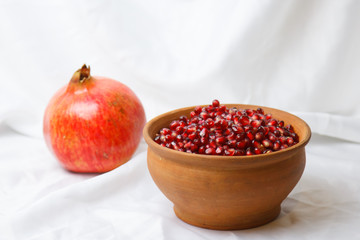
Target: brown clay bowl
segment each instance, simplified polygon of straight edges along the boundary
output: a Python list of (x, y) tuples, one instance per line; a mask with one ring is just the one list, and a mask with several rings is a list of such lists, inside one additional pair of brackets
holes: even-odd
[[(195, 107), (189, 107), (176, 110), (163, 114), (149, 121), (144, 128), (143, 134), (148, 146), (147, 162), (149, 171), (155, 183), (163, 193), (174, 205), (175, 214), (182, 220), (193, 225), (206, 228), (223, 230), (251, 228), (265, 224), (275, 219), (280, 214), (280, 205), (299, 181), (305, 168), (305, 146), (311, 138), (311, 131), (308, 125), (301, 119), (289, 113), (275, 109), (261, 106), (264, 109), (265, 113), (271, 113), (273, 117), (293, 126), (295, 131), (299, 136), (299, 143), (286, 149), (271, 153), (249, 156), (214, 156), (186, 153), (162, 147), (152, 140), (161, 128), (168, 126), (171, 121), (177, 119), (182, 115), (189, 116), (190, 112)], [(229, 107), (256, 109), (260, 106), (233, 104), (225, 104)]]

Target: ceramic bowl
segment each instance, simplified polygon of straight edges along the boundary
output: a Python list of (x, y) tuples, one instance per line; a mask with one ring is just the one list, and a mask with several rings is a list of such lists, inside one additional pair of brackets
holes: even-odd
[(305, 168), (305, 146), (311, 138), (311, 131), (308, 125), (303, 120), (296, 116), (281, 110), (261, 106), (233, 104), (224, 104), (228, 107), (236, 107), (242, 109), (256, 109), (260, 107), (264, 109), (265, 113), (271, 113), (273, 117), (293, 126), (295, 131), (299, 136), (299, 143), (289, 148), (272, 153), (248, 156), (217, 156), (186, 153), (162, 147), (153, 140), (161, 128), (168, 127), (169, 123), (183, 115), (189, 116), (194, 107), (189, 107), (176, 110), (158, 116), (148, 122), (144, 128), (143, 134), (148, 146), (147, 161), (149, 171), (155, 183), (162, 192), (174, 205), (174, 211), (178, 218), (190, 224), (204, 228), (225, 230), (236, 229), (243, 229), (255, 227), (265, 224), (275, 219), (280, 213), (281, 204), (299, 181)]

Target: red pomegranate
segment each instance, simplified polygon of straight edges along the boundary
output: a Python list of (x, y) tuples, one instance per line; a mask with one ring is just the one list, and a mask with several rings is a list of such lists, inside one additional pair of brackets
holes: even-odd
[(84, 65), (81, 69), (77, 70), (72, 77), (68, 85), (63, 87), (57, 91), (50, 101), (45, 111), (43, 123), (43, 131), (45, 140), (47, 145), (55, 156), (66, 169), (75, 172), (94, 172), (99, 173), (111, 170), (123, 164), (129, 160), (137, 148), (139, 144), (142, 134), (142, 130), (146, 121), (144, 110), (140, 101), (133, 91), (123, 84), (117, 81), (103, 77), (94, 77), (90, 75), (90, 67)]

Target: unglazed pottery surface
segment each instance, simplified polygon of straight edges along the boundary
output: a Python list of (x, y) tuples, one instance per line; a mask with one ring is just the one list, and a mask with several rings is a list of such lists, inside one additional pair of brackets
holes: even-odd
[(311, 138), (311, 130), (305, 122), (296, 116), (280, 110), (259, 106), (249, 105), (225, 104), (229, 107), (256, 109), (262, 107), (266, 113), (271, 113), (273, 117), (293, 126), (295, 131), (299, 136), (299, 143), (286, 149), (273, 153), (248, 156), (213, 156), (186, 153), (166, 148), (155, 143), (153, 139), (160, 129), (168, 126), (171, 121), (177, 119), (182, 115), (188, 115), (194, 107), (190, 107), (176, 110), (158, 116), (147, 123), (144, 129), (143, 134), (148, 146), (148, 169), (154, 181), (158, 187), (169, 200), (173, 202), (175, 214), (184, 221), (193, 225), (206, 228), (223, 230), (252, 228), (272, 221), (279, 215), (281, 203), (289, 194), (298, 182), (301, 177), (305, 167), (305, 146)]

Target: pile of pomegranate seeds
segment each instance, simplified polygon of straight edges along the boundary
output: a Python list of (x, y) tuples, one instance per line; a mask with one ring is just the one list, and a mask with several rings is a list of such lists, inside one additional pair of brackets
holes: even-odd
[(284, 122), (273, 118), (271, 114), (264, 113), (263, 109), (259, 108), (255, 110), (247, 109), (228, 108), (220, 104), (218, 100), (213, 100), (212, 104), (206, 107), (196, 107), (190, 114), (190, 118), (182, 116), (177, 120), (172, 121), (168, 128), (162, 128), (159, 133), (155, 136), (154, 141), (163, 146), (172, 149), (184, 152), (200, 154), (233, 156), (250, 155), (269, 153), (290, 147), (298, 142), (299, 138), (291, 125), (284, 126)]

